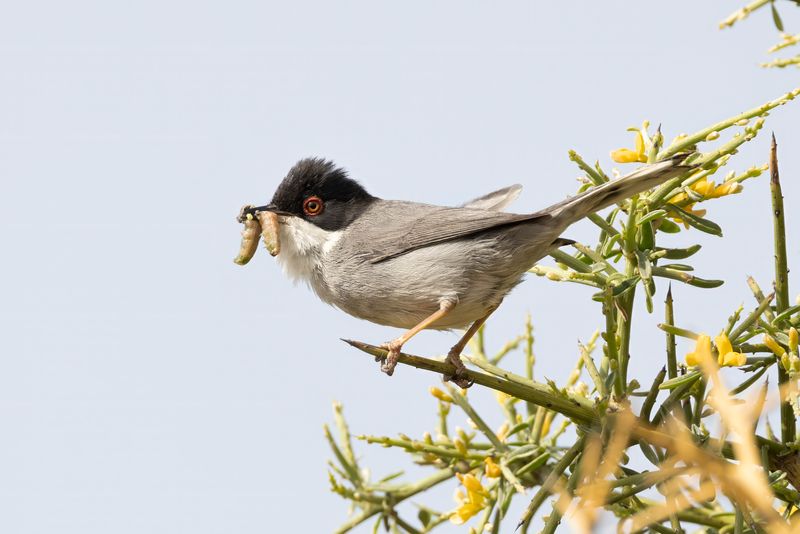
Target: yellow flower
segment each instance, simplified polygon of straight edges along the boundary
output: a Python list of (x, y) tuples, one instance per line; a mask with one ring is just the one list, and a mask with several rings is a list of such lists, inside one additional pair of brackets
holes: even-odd
[(738, 193), (742, 191), (743, 187), (741, 183), (731, 181), (725, 182), (715, 187), (714, 191), (709, 195), (709, 198), (717, 198), (719, 197)]
[(712, 358), (711, 349), (711, 340), (708, 335), (702, 334), (697, 339), (694, 352), (686, 354), (685, 359), (687, 366), (695, 366), (700, 365), (701, 362)]
[[(713, 181), (709, 182), (705, 177), (692, 184), (689, 188), (693, 191), (702, 196), (704, 200), (716, 198), (741, 192), (743, 187), (740, 183), (733, 181), (727, 181), (717, 185)], [(669, 203), (676, 204), (680, 204), (688, 200), (689, 197), (684, 191), (670, 198)], [(694, 203), (691, 203), (683, 209), (690, 211)]]
[(775, 339), (768, 335), (765, 335), (763, 341), (767, 346), (776, 356), (781, 357), (785, 355), (786, 353), (785, 349), (780, 345), (779, 345)]
[(744, 354), (735, 352), (729, 352), (719, 359), (719, 366), (725, 366), (738, 367), (744, 365), (746, 362), (746, 357)]
[(487, 457), (484, 461), (485, 465), (485, 473), (487, 477), (494, 478), (499, 478), (502, 474), (500, 467), (497, 465), (491, 457)]
[(453, 402), (453, 398), (449, 395), (437, 387), (431, 386), (429, 389), (430, 394), (441, 401), (451, 403)]
[(789, 330), (789, 346), (791, 351), (797, 353), (798, 349), (798, 342), (800, 337), (797, 330), (793, 326)]
[(682, 192), (675, 195), (668, 200), (668, 203), (675, 204), (679, 204), (687, 200), (688, 200), (688, 195), (684, 192)]
[(465, 493), (459, 489), (455, 494), (455, 499), (459, 506), (456, 510), (452, 512), (449, 518), (450, 522), (457, 525), (463, 524), (486, 507), (486, 498), (488, 494), (481, 484), (480, 480), (471, 474), (456, 474), (456, 475), (466, 491)]
[(715, 342), (718, 352), (718, 364), (721, 366), (740, 366), (746, 364), (746, 357), (743, 353), (734, 352), (730, 341), (727, 335), (723, 333), (715, 338)]
[(645, 143), (641, 131), (637, 130), (635, 136), (635, 150), (631, 150), (626, 148), (622, 148), (615, 150), (610, 153), (612, 160), (618, 163), (647, 162), (647, 157), (645, 154)]
[(714, 191), (715, 186), (714, 182), (709, 182), (705, 177), (690, 186), (692, 190), (703, 196), (707, 196)]

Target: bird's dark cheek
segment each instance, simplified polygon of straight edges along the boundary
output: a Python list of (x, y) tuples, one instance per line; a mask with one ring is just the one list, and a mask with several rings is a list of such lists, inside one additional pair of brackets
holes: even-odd
[(332, 214), (326, 213), (320, 214), (322, 215), (311, 217), (304, 217), (307, 221), (325, 230), (336, 230), (337, 222), (337, 218)]

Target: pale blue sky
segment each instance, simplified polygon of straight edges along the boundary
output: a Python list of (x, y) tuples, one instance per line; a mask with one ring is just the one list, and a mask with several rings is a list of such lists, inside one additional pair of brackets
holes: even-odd
[[(20, 2), (7, 6), (0, 21), (0, 234), (5, 250), (0, 287), (0, 529), (5, 533), (191, 533), (328, 532), (345, 519), (346, 503), (328, 491), (322, 423), (329, 422), (331, 400), (342, 400), (354, 433), (420, 433), (434, 427), (434, 400), (426, 393), (437, 377), (403, 366), (389, 379), (367, 358), (337, 340), (342, 336), (382, 343), (398, 332), (355, 320), (319, 302), (306, 288), (291, 286), (264, 250), (244, 269), (233, 264), (241, 229), (233, 220), (241, 204), (266, 202), (290, 165), (311, 154), (335, 159), (378, 196), (451, 205), (516, 181), (526, 186), (514, 209), (534, 211), (575, 191), (577, 171), (566, 155), (570, 147), (610, 168), (609, 149), (632, 144), (626, 128), (648, 117), (671, 139), (766, 101), (800, 84), (797, 71), (761, 71), (756, 66), (777, 36), (766, 12), (728, 32), (715, 27), (739, 2), (670, 2), (258, 2)], [(768, 287), (772, 268), (767, 180), (747, 182), (744, 194), (712, 204), (710, 214), (725, 229), (726, 239), (683, 233), (669, 243), (704, 243), (695, 261), (699, 275), (729, 281), (717, 291), (674, 286), (679, 324), (699, 330), (716, 331), (737, 304), (752, 301), (743, 279), (750, 273)], [(576, 356), (575, 343), (601, 325), (590, 289), (532, 278), (519, 287), (489, 323), (488, 339), (495, 347), (521, 330), (525, 312), (532, 313), (537, 331), (538, 374), (563, 382)], [(775, 111), (766, 125), (778, 135), (788, 206), (798, 197), (800, 101)], [(633, 347), (633, 373), (649, 381), (662, 365), (662, 339), (653, 328), (661, 313), (646, 317), (641, 306)], [(408, 464), (404, 454), (359, 444), (357, 451), (378, 477)], [(426, 333), (406, 346), (411, 353), (439, 355), (454, 342), (454, 334)], [(741, 170), (766, 160), (767, 134), (744, 148), (730, 168)], [(494, 397), (474, 387), (473, 398), (496, 420)], [(454, 482), (439, 492), (438, 508), (450, 507)], [(567, 235), (590, 240), (596, 232), (582, 223)], [(794, 236), (789, 261), (800, 266), (799, 236)], [(787, 2), (786, 26), (800, 32)]]

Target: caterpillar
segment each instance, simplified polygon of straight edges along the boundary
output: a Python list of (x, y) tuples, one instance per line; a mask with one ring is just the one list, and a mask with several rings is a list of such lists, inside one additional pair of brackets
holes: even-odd
[(266, 211), (261, 211), (256, 213), (260, 224), (262, 237), (266, 248), (273, 257), (278, 255), (280, 251), (280, 243), (278, 223), (278, 217), (275, 213)]
[(237, 219), (244, 224), (244, 228), (241, 233), (242, 237), (239, 252), (234, 262), (239, 265), (245, 265), (252, 259), (257, 249), (259, 236), (262, 232), (261, 225), (259, 221), (253, 217), (252, 213), (243, 214), (246, 209), (251, 206), (245, 206)]

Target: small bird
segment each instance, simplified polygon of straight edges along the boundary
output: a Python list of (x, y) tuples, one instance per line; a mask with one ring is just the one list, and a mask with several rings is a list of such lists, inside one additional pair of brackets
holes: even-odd
[(321, 300), (351, 315), (378, 324), (407, 329), (402, 335), (382, 345), (388, 352), (380, 369), (392, 376), (403, 345), (421, 330), (466, 328), (466, 332), (449, 351), (446, 359), (455, 369), (454, 375), (444, 377), (462, 387), (470, 386), (460, 355), (467, 343), (533, 265), (553, 249), (573, 242), (559, 237), (568, 226), (590, 214), (687, 172), (694, 167), (684, 164), (687, 153), (650, 165), (531, 214), (516, 214), (500, 211), (519, 196), (522, 186), (514, 185), (490, 193), (454, 208), (406, 201), (385, 200), (371, 195), (344, 170), (326, 159), (305, 158), (292, 167), (267, 206), (245, 206), (238, 218), (269, 214), (277, 223), (278, 260), (289, 277), (307, 283)]

